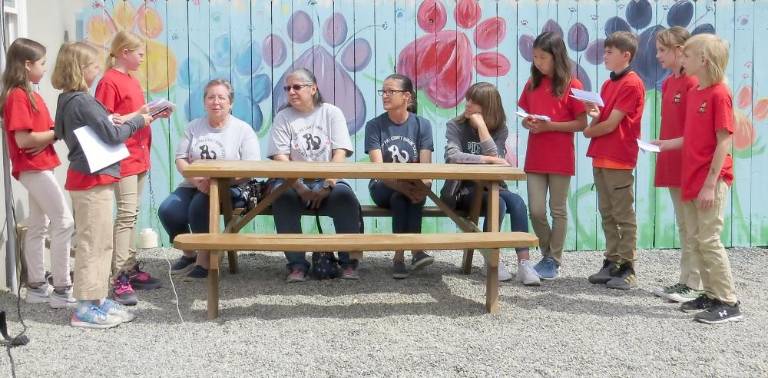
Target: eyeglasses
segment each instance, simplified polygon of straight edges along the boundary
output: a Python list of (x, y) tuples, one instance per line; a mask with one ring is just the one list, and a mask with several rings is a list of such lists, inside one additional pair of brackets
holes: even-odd
[(292, 85), (287, 85), (282, 88), (287, 92), (289, 92), (292, 88), (294, 91), (298, 91), (300, 90), (304, 87), (308, 87), (314, 85), (312, 84), (296, 84)]
[(398, 93), (409, 92), (406, 90), (394, 90), (390, 89), (386, 90), (381, 89), (377, 91), (379, 96), (391, 96), (396, 93)]

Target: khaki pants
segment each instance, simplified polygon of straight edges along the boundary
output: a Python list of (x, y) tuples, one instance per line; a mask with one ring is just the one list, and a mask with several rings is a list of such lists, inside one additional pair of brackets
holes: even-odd
[(686, 241), (699, 260), (699, 268), (704, 291), (711, 298), (716, 299), (731, 305), (735, 304), (738, 300), (736, 296), (728, 255), (720, 239), (723, 226), (723, 212), (728, 186), (722, 181), (718, 181), (715, 192), (715, 203), (713, 207), (708, 209), (700, 209), (694, 201), (683, 202), (683, 209), (686, 227)]
[(681, 190), (678, 188), (671, 188), (670, 186), (669, 190), (674, 209), (679, 235), (681, 255), (680, 264), (680, 272), (679, 283), (684, 284), (690, 288), (697, 290), (702, 290), (701, 276), (699, 272), (699, 261), (698, 256), (695, 252), (695, 247), (688, 244), (686, 238), (686, 228), (685, 217), (683, 213), (681, 198)]
[(19, 181), (28, 190), (29, 216), (27, 220), (27, 230), (24, 240), (24, 260), (28, 275), (27, 282), (31, 284), (39, 284), (45, 282), (44, 256), (45, 252), (45, 234), (50, 232), (51, 266), (55, 287), (62, 288), (71, 286), (70, 273), (70, 252), (72, 232), (74, 227), (73, 218), (62, 189), (50, 169), (45, 171), (32, 171), (22, 172), (19, 177)]
[(140, 199), (146, 176), (146, 173), (124, 177), (115, 185), (115, 198), (117, 206), (117, 210), (113, 233), (114, 233), (114, 251), (112, 261), (112, 278), (114, 279), (118, 273), (129, 270), (136, 264), (135, 233), (135, 227), (137, 220)]
[[(542, 255), (552, 257), (561, 266), (562, 256), (567, 230), (567, 199), (571, 176), (567, 175), (527, 173), (528, 203), (532, 225), (535, 233), (539, 240)], [(549, 191), (549, 206), (552, 223), (551, 228), (547, 218), (547, 195)]]
[(606, 241), (606, 247), (605, 258), (611, 262), (620, 263), (635, 261), (636, 256), (636, 218), (633, 206), (634, 200), (633, 189), (634, 179), (632, 170), (600, 168), (594, 167), (593, 171), (595, 184), (598, 196), (598, 205)]
[(79, 300), (99, 300), (105, 298), (108, 293), (108, 284), (113, 246), (113, 233), (112, 214), (114, 202), (114, 185), (100, 185), (85, 191), (70, 191), (74, 210), (77, 238), (74, 281), (74, 297)]

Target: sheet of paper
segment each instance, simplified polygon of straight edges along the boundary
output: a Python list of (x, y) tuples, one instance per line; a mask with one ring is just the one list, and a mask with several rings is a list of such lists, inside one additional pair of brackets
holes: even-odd
[(551, 119), (550, 117), (545, 115), (529, 114), (523, 110), (518, 110), (516, 113), (519, 117), (524, 118), (531, 117), (535, 119), (541, 120), (549, 122)]
[(645, 151), (657, 153), (661, 151), (659, 146), (640, 140), (642, 139), (637, 139), (637, 141), (639, 148)]
[(175, 108), (174, 104), (163, 98), (157, 99), (148, 103), (150, 115), (154, 117), (159, 114), (166, 110)]
[(129, 156), (129, 153), (124, 143), (113, 145), (107, 144), (98, 137), (91, 127), (86, 125), (75, 130), (74, 133), (86, 157), (89, 167), (91, 173), (96, 172)]
[(575, 98), (581, 101), (594, 103), (601, 107), (604, 106), (604, 102), (598, 93), (585, 91), (574, 88), (570, 88), (572, 93), (571, 97)]

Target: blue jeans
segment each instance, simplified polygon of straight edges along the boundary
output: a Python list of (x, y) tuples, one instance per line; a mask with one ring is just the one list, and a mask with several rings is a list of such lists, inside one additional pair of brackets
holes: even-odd
[[(500, 200), (499, 203), (499, 224), (501, 224), (506, 214), (510, 215), (511, 231), (516, 232), (528, 232), (528, 220), (527, 207), (524, 201), (519, 195), (504, 188), (500, 188), (499, 193)], [(457, 203), (457, 210), (462, 210), (467, 211), (470, 209), (475, 190), (475, 186), (469, 187), (469, 193), (460, 197)], [(488, 194), (486, 190), (483, 194), (481, 214), (484, 216), (487, 212)], [(488, 231), (488, 223), (484, 218), (483, 227), (483, 231)], [(527, 248), (515, 248), (518, 253), (529, 250)]]
[(372, 180), (369, 185), (370, 194), (375, 204), (380, 207), (391, 209), (393, 213), (392, 230), (393, 233), (421, 233), (422, 219), (422, 212), (426, 199), (418, 203), (412, 203), (410, 199), (403, 194), (390, 188), (381, 181), (377, 180)]
[(175, 191), (170, 194), (161, 204), (158, 210), (158, 216), (171, 241), (179, 234), (194, 233), (205, 233), (209, 231), (209, 196), (193, 187), (178, 187)]
[[(318, 211), (319, 215), (332, 217), (337, 234), (356, 234), (361, 232), (360, 206), (354, 192), (349, 185), (344, 182), (340, 181), (333, 188), (330, 193), (322, 202)], [(291, 188), (276, 199), (272, 205), (272, 209), (277, 233), (302, 233), (301, 224), (301, 212), (308, 207), (302, 200), (295, 189)], [(305, 256), (305, 252), (284, 252), (288, 261), (287, 268), (300, 267), (306, 272), (310, 265)], [(338, 255), (341, 266), (346, 267), (350, 262), (349, 253), (340, 251)], [(323, 180), (304, 181), (311, 190), (323, 184)]]

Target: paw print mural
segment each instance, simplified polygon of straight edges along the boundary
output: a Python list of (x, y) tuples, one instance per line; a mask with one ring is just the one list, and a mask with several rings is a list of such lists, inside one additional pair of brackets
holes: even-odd
[[(366, 119), (366, 103), (361, 91), (353, 79), (350, 73), (361, 71), (370, 63), (372, 56), (372, 47), (366, 39), (356, 37), (356, 33), (349, 35), (349, 26), (345, 16), (338, 12), (333, 14), (320, 25), (315, 25), (313, 18), (304, 9), (293, 12), (286, 25), (288, 38), (295, 44), (302, 44), (310, 41), (315, 34), (315, 27), (319, 27), (324, 45), (316, 42), (310, 46), (293, 61), (293, 68), (306, 68), (312, 71), (317, 79), (320, 92), (328, 99), (336, 93), (334, 104), (342, 110), (346, 119), (349, 133), (353, 134), (362, 128)], [(287, 51), (285, 42), (278, 34), (271, 34), (264, 41), (264, 55), (266, 63), (274, 68), (280, 66), (285, 62)], [(275, 113), (288, 100), (283, 88), (286, 75), (293, 69), (289, 67), (274, 83), (273, 92), (273, 109)], [(337, 51), (336, 56), (329, 51)], [(319, 17), (314, 18), (319, 23)], [(310, 3), (313, 7), (317, 3)]]
[[(638, 35), (638, 52), (632, 63), (632, 67), (642, 78), (646, 89), (660, 88), (669, 71), (662, 68), (656, 58), (656, 49), (655, 44), (656, 34), (666, 28), (660, 24), (651, 25), (654, 17), (653, 11), (657, 5), (649, 0), (633, 0), (617, 6), (619, 11), (624, 10), (624, 18), (618, 15), (609, 18), (603, 26), (606, 35), (591, 37), (588, 29), (584, 23), (577, 22), (570, 26), (566, 35), (560, 25), (554, 20), (548, 20), (541, 30), (554, 32), (563, 36), (569, 49), (575, 52), (583, 52), (573, 68), (588, 90), (592, 87), (587, 74), (583, 67), (588, 63), (592, 65), (601, 65), (603, 61), (603, 46), (606, 37), (617, 31), (628, 31)], [(663, 5), (660, 10), (666, 12), (667, 27), (676, 26), (690, 28), (692, 24), (699, 24), (691, 30), (691, 34), (715, 33), (715, 27), (709, 23), (697, 23), (715, 10), (708, 5), (705, 12), (694, 21), (694, 3), (690, 0), (680, 0), (671, 5)], [(532, 47), (535, 36), (521, 35), (518, 46), (521, 56), (529, 62), (532, 58)], [(572, 7), (568, 9), (573, 15), (577, 10)], [(592, 21), (597, 20), (597, 15), (592, 15)], [(658, 21), (662, 20), (659, 14)]]
[(100, 11), (85, 20), (85, 42), (97, 48), (100, 54), (99, 60), (105, 62), (113, 36), (120, 30), (126, 30), (134, 32), (146, 38), (146, 53), (145, 60), (135, 74), (142, 86), (146, 85), (149, 91), (157, 93), (164, 92), (175, 83), (177, 64), (176, 58), (166, 45), (156, 40), (163, 32), (165, 27), (163, 17), (152, 6), (152, 1), (143, 2), (137, 8), (127, 1), (122, 1), (115, 4), (110, 13), (102, 0), (91, 2), (91, 7)]
[[(506, 38), (506, 21), (498, 16), (481, 21), (482, 7), (474, 0), (459, 0), (456, 5), (453, 14), (458, 30), (444, 30), (448, 17), (445, 6), (441, 0), (426, 0), (421, 3), (417, 11), (417, 21), (420, 28), (427, 33), (404, 47), (399, 54), (397, 69), (399, 73), (415, 78), (418, 89), (425, 90), (427, 96), (440, 108), (451, 108), (457, 106), (471, 83), (474, 71), (484, 76), (493, 77), (506, 75), (511, 67), (509, 58), (492, 50)], [(474, 46), (483, 51), (473, 56)], [(474, 28), (474, 34), (466, 29)]]

